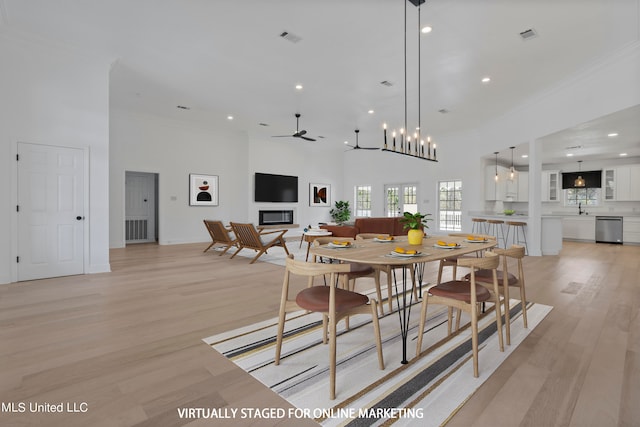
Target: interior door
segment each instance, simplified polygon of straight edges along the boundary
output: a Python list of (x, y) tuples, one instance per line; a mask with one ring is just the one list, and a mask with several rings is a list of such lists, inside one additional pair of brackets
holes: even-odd
[(84, 230), (85, 226), (84, 199), (84, 152), (80, 149), (24, 143), (18, 143), (18, 280), (22, 281), (84, 273)]
[(156, 210), (155, 207), (155, 184), (156, 174), (151, 173), (133, 172), (126, 172), (125, 181), (125, 243), (135, 243), (156, 242), (155, 223)]

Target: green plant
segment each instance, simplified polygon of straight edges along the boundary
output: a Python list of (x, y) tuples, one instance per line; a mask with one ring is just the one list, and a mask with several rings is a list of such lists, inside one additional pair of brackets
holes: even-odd
[(349, 203), (348, 201), (336, 201), (334, 207), (330, 210), (330, 214), (333, 220), (338, 224), (342, 224), (350, 219), (351, 213)]
[(399, 221), (403, 224), (404, 229), (420, 229), (422, 225), (422, 227), (427, 229), (429, 228), (427, 224), (428, 221), (432, 220), (432, 218), (428, 218), (431, 214), (422, 214), (418, 212), (416, 213), (404, 212), (403, 217), (401, 217)]

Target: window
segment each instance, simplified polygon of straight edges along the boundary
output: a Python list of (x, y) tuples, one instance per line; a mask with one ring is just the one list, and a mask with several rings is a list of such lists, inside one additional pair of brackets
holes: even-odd
[(354, 217), (371, 217), (371, 186), (356, 186), (355, 189), (355, 210)]
[(385, 186), (385, 195), (386, 199), (385, 204), (385, 213), (387, 217), (395, 217), (400, 216), (405, 212), (416, 213), (418, 208), (417, 201), (417, 186), (414, 184), (401, 184), (397, 185), (389, 185)]
[(462, 191), (462, 185), (461, 181), (440, 181), (438, 185), (439, 200), (438, 215), (438, 222), (439, 230), (456, 231), (461, 231), (461, 213)]
[(566, 206), (575, 206), (577, 207), (580, 203), (582, 207), (588, 206), (595, 206), (599, 205), (600, 192), (600, 188), (571, 188), (565, 190), (565, 202)]

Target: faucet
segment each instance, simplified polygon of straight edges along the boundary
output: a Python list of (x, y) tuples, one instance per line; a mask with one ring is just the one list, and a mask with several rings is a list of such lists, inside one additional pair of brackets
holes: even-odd
[(582, 210), (581, 207), (581, 202), (579, 202), (579, 215), (583, 215), (582, 214), (586, 212)]

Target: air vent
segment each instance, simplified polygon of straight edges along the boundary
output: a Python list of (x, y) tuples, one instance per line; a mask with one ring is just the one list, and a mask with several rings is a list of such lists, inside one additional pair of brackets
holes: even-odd
[(565, 147), (565, 150), (570, 150), (581, 149), (582, 147), (582, 145), (577, 145), (573, 146)]
[(190, 107), (185, 106), (181, 105), (179, 105), (175, 108), (186, 110), (190, 110)]
[(259, 123), (260, 126), (266, 127), (270, 126), (266, 123)]
[(385, 86), (390, 87), (393, 85), (392, 83), (386, 80), (381, 82), (380, 83), (380, 84)]
[(301, 37), (286, 31), (282, 31), (284, 32), (280, 33), (280, 37), (293, 43), (297, 43), (303, 39)]
[(520, 37), (524, 40), (528, 40), (536, 37), (537, 36), (537, 32), (533, 29), (529, 29), (519, 33)]
[(447, 109), (443, 108), (443, 109), (438, 110), (439, 113), (444, 114), (448, 114), (450, 111)]

